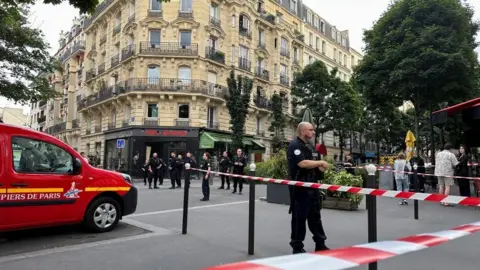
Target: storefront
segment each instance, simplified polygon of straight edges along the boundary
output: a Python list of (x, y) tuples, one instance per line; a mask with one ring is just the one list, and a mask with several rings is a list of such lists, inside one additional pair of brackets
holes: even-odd
[[(200, 139), (199, 148), (208, 152), (212, 155), (215, 164), (218, 159), (223, 153), (224, 151), (228, 151), (231, 155), (235, 155), (237, 149), (232, 149), (231, 143), (232, 143), (231, 137), (231, 133), (224, 133), (204, 130), (200, 132)], [(254, 159), (256, 163), (257, 162), (261, 161), (261, 157), (266, 148), (263, 142), (254, 138), (251, 136), (245, 136), (243, 139), (244, 148), (243, 150), (245, 154), (248, 158), (250, 160)]]
[(136, 177), (143, 177), (142, 165), (155, 153), (167, 163), (171, 152), (174, 151), (184, 157), (187, 152), (191, 152), (194, 156), (196, 160), (199, 160), (199, 129), (197, 128), (145, 128), (126, 128), (105, 133), (105, 144), (104, 167), (109, 170), (114, 170), (124, 172)]

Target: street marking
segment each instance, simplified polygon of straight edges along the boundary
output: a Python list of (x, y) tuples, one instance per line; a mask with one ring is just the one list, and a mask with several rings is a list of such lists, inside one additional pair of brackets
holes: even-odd
[(156, 233), (165, 234), (173, 234), (174, 232), (170, 230), (163, 228), (159, 227), (149, 224), (139, 221), (127, 218), (123, 218), (122, 221), (124, 223), (143, 229)]
[[(90, 248), (106, 245), (123, 243), (125, 242), (143, 239), (157, 236), (170, 235), (174, 234), (174, 232), (164, 229), (157, 227), (154, 232), (132, 236), (123, 237), (114, 239), (98, 241), (98, 242), (87, 243), (69, 246), (49, 249), (38, 251), (29, 252), (21, 254), (12, 255), (0, 257), (0, 263), (3, 263), (12, 261), (25, 259), (38, 257), (42, 256), (56, 254), (71, 251), (73, 251)], [(131, 223), (129, 221), (124, 223)]]
[[(146, 216), (153, 215), (171, 213), (178, 212), (182, 212), (184, 208), (180, 208), (178, 209), (173, 209), (157, 211), (141, 213), (137, 214), (128, 215), (127, 217), (131, 218), (134, 217)], [(249, 202), (248, 200), (246, 201), (242, 201), (226, 203), (207, 205), (191, 207), (187, 208), (190, 210), (219, 207), (231, 205), (244, 204)], [(255, 200), (256, 202), (260, 200)]]

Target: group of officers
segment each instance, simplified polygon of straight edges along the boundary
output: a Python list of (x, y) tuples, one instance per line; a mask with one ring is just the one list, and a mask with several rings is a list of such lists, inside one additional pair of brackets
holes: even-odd
[[(180, 155), (177, 156), (175, 152), (172, 152), (168, 162), (168, 168), (164, 161), (160, 158), (159, 158), (157, 153), (153, 153), (152, 157), (144, 163), (142, 170), (144, 171), (144, 184), (147, 185), (147, 179), (148, 181), (149, 189), (157, 189), (159, 188), (157, 184), (162, 185), (167, 169), (169, 170), (171, 181), (171, 185), (170, 189), (181, 188), (181, 178), (182, 172), (186, 163), (190, 163), (192, 168), (196, 168), (197, 164), (191, 153), (187, 152), (185, 159)], [(227, 151), (225, 151), (219, 161), (219, 171), (225, 173), (230, 173), (240, 175), (244, 175), (244, 170), (247, 164), (247, 160), (241, 149), (238, 149), (236, 155), (230, 158)], [(238, 192), (241, 196), (243, 188), (243, 178), (233, 177), (233, 193), (237, 193), (237, 186), (238, 188)], [(223, 189), (230, 190), (230, 177), (225, 175), (221, 175), (221, 186), (217, 189)], [(210, 168), (210, 163), (204, 163), (209, 160), (211, 156), (207, 153), (202, 156), (203, 160), (200, 165), (200, 169), (207, 170)], [(208, 180), (210, 174), (202, 173), (202, 180)], [(207, 195), (204, 199), (209, 201), (209, 190)], [(225, 187), (225, 182), (227, 186)]]
[(147, 185), (147, 178), (148, 180), (149, 189), (158, 189), (157, 181), (159, 185), (163, 185), (163, 181), (168, 168), (171, 180), (171, 185), (170, 189), (181, 188), (181, 177), (185, 162), (186, 163), (190, 163), (193, 167), (196, 162), (189, 151), (183, 159), (182, 155), (178, 155), (174, 152), (171, 152), (170, 157), (166, 165), (163, 159), (159, 158), (157, 153), (153, 153), (152, 157), (144, 163), (142, 170), (144, 171), (144, 184)]
[[(321, 208), (323, 197), (320, 190), (295, 186), (289, 186), (290, 192), (291, 233), (291, 239), (290, 243), (294, 254), (306, 252), (303, 243), (306, 233), (306, 222), (311, 232), (315, 246), (315, 251), (329, 250), (325, 243), (327, 238), (321, 221)], [(304, 182), (317, 182), (322, 179), (324, 171), (328, 169), (328, 163), (313, 157), (315, 134), (312, 124), (302, 121), (297, 128), (297, 137), (289, 143), (287, 154), (289, 179)], [(172, 189), (181, 187), (180, 177), (185, 163), (189, 162), (193, 168), (197, 164), (189, 152), (185, 158), (172, 152), (168, 163), (171, 179)], [(219, 161), (219, 172), (243, 175), (247, 160), (239, 148), (236, 154), (232, 159), (228, 157), (228, 153), (224, 152)], [(153, 178), (154, 188), (158, 188), (156, 179), (160, 179), (160, 185), (162, 185), (166, 164), (154, 153), (152, 158), (146, 162), (144, 166), (150, 189)], [(202, 172), (202, 189), (204, 197), (201, 201), (208, 201), (210, 194), (209, 182), (210, 170), (209, 156), (206, 152), (203, 156), (203, 162), (200, 167), (205, 172)], [(233, 193), (240, 192), (237, 194), (242, 194), (243, 184), (243, 178), (233, 177)], [(221, 174), (221, 185), (218, 189), (225, 189), (227, 183), (226, 190), (230, 190), (230, 177)]]

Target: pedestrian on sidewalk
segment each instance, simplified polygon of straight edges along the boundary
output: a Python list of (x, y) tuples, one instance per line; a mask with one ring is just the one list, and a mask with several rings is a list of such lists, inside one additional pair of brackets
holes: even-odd
[[(435, 176), (438, 176), (439, 194), (448, 196), (450, 193), (451, 187), (454, 183), (453, 177), (455, 168), (459, 163), (455, 155), (450, 151), (454, 148), (451, 143), (446, 143), (443, 151), (439, 152), (436, 156)], [(443, 206), (449, 206), (450, 204), (441, 202)]]
[[(409, 163), (410, 162), (407, 162), (405, 158), (406, 158), (404, 153), (399, 153), (397, 158), (394, 163), (395, 177), (396, 184), (397, 188), (397, 191), (401, 191), (408, 192), (409, 190), (409, 185), (408, 176), (409, 175), (404, 172), (410, 172), (412, 169)], [(408, 205), (408, 202), (404, 199), (403, 199), (398, 203), (401, 205)]]
[[(227, 151), (224, 151), (219, 163), (220, 167), (220, 172), (225, 173), (229, 173), (231, 168), (231, 161), (228, 155)], [(224, 189), (225, 182), (227, 183), (227, 187), (226, 190), (229, 190), (230, 188), (230, 181), (229, 176), (221, 174), (221, 187), (218, 188), (220, 189)]]
[(177, 188), (181, 188), (181, 177), (184, 167), (184, 163), (185, 165), (182, 155), (179, 154), (175, 163), (176, 175), (175, 182), (177, 186), (175, 187)]
[[(459, 149), (460, 154), (459, 161), (458, 165), (456, 167), (455, 176), (466, 177), (468, 177), (468, 163), (469, 157), (466, 151), (465, 145), (461, 145)], [(470, 197), (471, 195), (470, 184), (470, 180), (465, 178), (459, 178), (458, 181), (460, 196)]]
[(209, 153), (205, 152), (203, 155), (203, 161), (201, 167), (202, 171), (203, 170), (207, 172), (202, 172), (203, 175), (202, 180), (202, 192), (204, 197), (200, 200), (203, 201), (209, 201), (210, 190), (209, 181), (211, 167), (210, 162), (210, 157)]
[(164, 161), (160, 157), (159, 161), (160, 165), (158, 168), (157, 177), (158, 175), (159, 185), (163, 185), (164, 178), (166, 170), (166, 166)]

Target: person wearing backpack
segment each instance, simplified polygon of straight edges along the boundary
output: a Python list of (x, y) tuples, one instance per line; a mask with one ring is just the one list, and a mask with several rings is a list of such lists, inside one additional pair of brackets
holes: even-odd
[[(394, 163), (394, 168), (395, 172), (394, 176), (396, 181), (397, 191), (403, 191), (408, 192), (409, 190), (408, 172), (412, 171), (411, 165), (407, 162), (405, 158), (406, 158), (404, 153), (399, 153), (397, 159)], [(408, 202), (404, 199), (403, 199), (398, 203), (401, 205), (408, 205)]]

